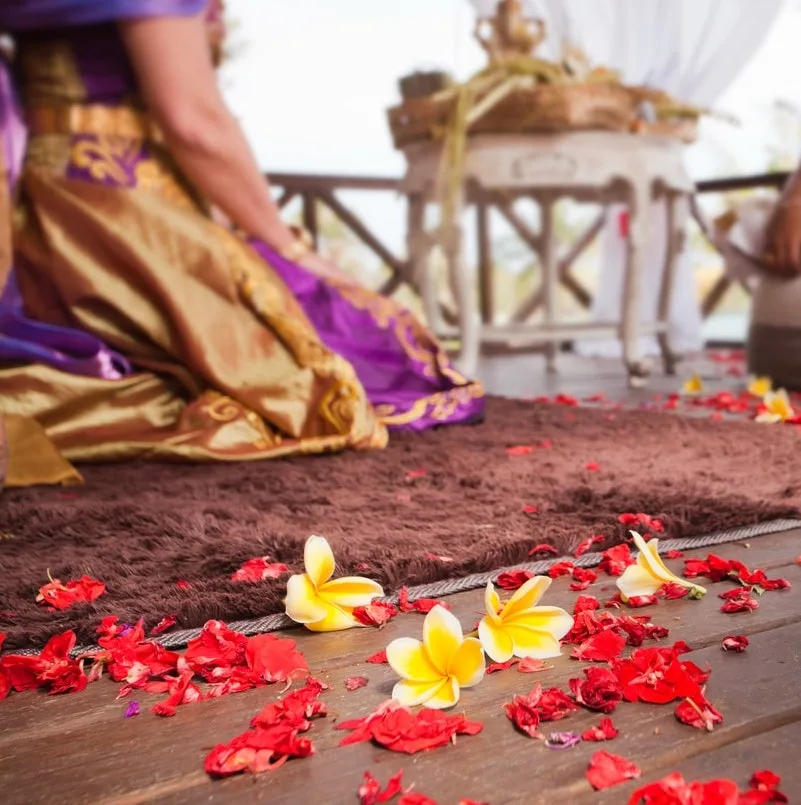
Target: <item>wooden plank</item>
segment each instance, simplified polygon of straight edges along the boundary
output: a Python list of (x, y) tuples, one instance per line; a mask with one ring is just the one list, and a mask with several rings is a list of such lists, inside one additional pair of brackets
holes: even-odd
[(734, 177), (727, 177), (709, 180), (703, 180), (696, 183), (696, 193), (724, 192), (765, 187), (779, 188), (783, 186), (791, 174), (784, 172), (769, 172), (771, 173)]
[(477, 203), (476, 209), (477, 215), (476, 223), (477, 229), (478, 262), (480, 289), (480, 297), (481, 315), (483, 323), (490, 324), (494, 323), (495, 302), (494, 298), (493, 265), (490, 226), (490, 209), (487, 203), (482, 200)]
[(317, 200), (313, 193), (305, 192), (302, 196), (302, 213), (303, 225), (310, 234), (315, 250), (319, 247), (319, 231), (317, 209)]
[(267, 177), (272, 185), (292, 189), (296, 192), (311, 191), (315, 193), (319, 191), (332, 191), (338, 189), (370, 190), (379, 191), (393, 191), (397, 192), (400, 188), (401, 179), (394, 177), (382, 177), (339, 175), (327, 175), (284, 173), (268, 173)]
[[(211, 787), (200, 771), (207, 748), (244, 730), (251, 716), (278, 693), (275, 687), (182, 708), (174, 719), (160, 720), (147, 713), (132, 720), (123, 720), (124, 704), (113, 700), (118, 688), (100, 681), (80, 695), (63, 697), (13, 696), (4, 703), (0, 737), (0, 788), (4, 803), (40, 801), (59, 790), (61, 802), (198, 802), (207, 793), (218, 801), (241, 801), (254, 795), (254, 786), (273, 802), (296, 801), (315, 789), (333, 792), (331, 802), (349, 801), (364, 769), (380, 763), (387, 776), (405, 763), (411, 781), (438, 797), (445, 790), (444, 804), (460, 795), (481, 798), (483, 789), (469, 786), (469, 772), (484, 757), (498, 757), (493, 763), (507, 763), (508, 758), (491, 747), (495, 738), (508, 741), (510, 728), (500, 709), (502, 701), (538, 682), (564, 685), (569, 677), (579, 674), (580, 665), (564, 656), (554, 661), (554, 670), (545, 675), (527, 676), (510, 671), (488, 677), (482, 685), (465, 693), (463, 703), (468, 715), (485, 721), (488, 736), (462, 739), (458, 746), (413, 759), (401, 758), (365, 745), (333, 751), (342, 734), (331, 730), (331, 719), (318, 723), (311, 735), (320, 753), (314, 758), (290, 764), (257, 780), (230, 781)], [(363, 659), (399, 635), (419, 633), (423, 617), (409, 614), (397, 619), (382, 631), (360, 630), (342, 634), (314, 635), (299, 631), (293, 633), (314, 671), (333, 686), (326, 698), (331, 712), (343, 719), (365, 714), (389, 695), (394, 678), (389, 667), (366, 665)], [(671, 638), (687, 640), (693, 646), (708, 645), (708, 655), (720, 663), (719, 638), (735, 630), (762, 637), (801, 617), (801, 585), (785, 592), (767, 594), (758, 612), (735, 616), (720, 614), (714, 587), (706, 601), (675, 601), (646, 611), (655, 621), (673, 627)], [(797, 552), (798, 532), (755, 539), (750, 550), (734, 544), (711, 549), (726, 556), (745, 557), (751, 565), (790, 562)], [(480, 590), (449, 598), (464, 625), (472, 624), (480, 607)], [(560, 578), (547, 602), (570, 607), (575, 598)], [(344, 691), (344, 678), (356, 674), (368, 676), (371, 684), (355, 693)], [(48, 758), (49, 775), (43, 778), (38, 765), (24, 758)], [(437, 777), (444, 766), (450, 789), (436, 789)], [(157, 698), (139, 696), (144, 711)], [(772, 682), (763, 680), (760, 686), (767, 697)], [(766, 657), (765, 650), (756, 649), (751, 656)], [(512, 744), (515, 751), (530, 744)], [(518, 761), (526, 764), (524, 751)], [(132, 755), (143, 762), (131, 763)]]
[[(599, 795), (593, 793), (584, 776), (590, 755), (600, 747), (624, 755), (661, 776), (682, 761), (733, 745), (750, 735), (769, 733), (772, 729), (801, 720), (801, 657), (795, 647), (801, 639), (801, 623), (761, 634), (754, 639), (750, 653), (726, 656), (716, 645), (690, 655), (701, 666), (711, 663), (714, 670), (707, 692), (723, 712), (726, 721), (712, 733), (702, 733), (675, 721), (673, 707), (623, 703), (613, 716), (622, 736), (603, 746), (583, 744), (571, 751), (554, 752), (516, 732), (503, 713), (502, 704), (515, 694), (528, 691), (536, 682), (565, 685), (548, 675), (525, 675), (507, 671), (489, 678), (483, 685), (491, 684), (500, 689), (478, 706), (466, 693), (463, 700), (465, 714), (484, 723), (484, 731), (477, 736), (458, 739), (456, 745), (407, 758), (364, 744), (335, 749), (338, 733), (327, 733), (319, 739), (320, 752), (313, 759), (284, 766), (278, 774), (254, 781), (237, 779), (215, 787), (214, 802), (230, 805), (249, 802), (255, 790), (264, 791), (269, 802), (285, 805), (325, 792), (329, 802), (350, 802), (365, 770), (370, 769), (384, 779), (402, 768), (406, 781), (444, 805), (455, 802), (461, 797), (470, 797), (497, 805), (525, 805), (554, 802), (593, 803)], [(599, 715), (582, 711), (544, 729), (580, 731), (598, 722)], [(175, 805), (186, 800), (184, 793), (155, 800), (160, 805)], [(753, 680), (745, 696), (743, 679)], [(532, 770), (537, 770), (541, 776), (532, 778)]]
[[(782, 779), (781, 790), (787, 795), (789, 802), (801, 802), (801, 775), (798, 771), (797, 753), (787, 748), (801, 746), (801, 721), (795, 721), (785, 726), (747, 738), (719, 749), (692, 757), (677, 764), (671, 771), (679, 771), (686, 781), (706, 781), (720, 778), (732, 780), (743, 790), (747, 789), (751, 775), (756, 771), (767, 768), (778, 774)], [(599, 793), (591, 801), (600, 805), (616, 805), (627, 800), (628, 796), (641, 785), (661, 779), (665, 774), (645, 772), (639, 781), (612, 789), (605, 793)]]

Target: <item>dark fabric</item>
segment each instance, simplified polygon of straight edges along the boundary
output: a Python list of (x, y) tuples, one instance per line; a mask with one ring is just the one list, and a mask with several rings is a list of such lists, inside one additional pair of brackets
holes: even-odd
[(795, 390), (801, 390), (801, 326), (797, 328), (752, 323), (749, 330), (747, 349), (748, 369), (752, 374), (772, 378), (775, 386)]
[[(797, 514), (801, 498), (799, 435), (795, 427), (719, 422), (639, 411), (600, 411), (491, 399), (485, 424), (394, 435), (388, 450), (246, 464), (198, 466), (139, 464), (82, 468), (88, 483), (80, 488), (7, 490), (0, 497), (0, 630), (8, 632), (7, 648), (42, 643), (48, 635), (72, 626), (84, 641), (92, 639), (100, 616), (116, 614), (128, 623), (143, 615), (151, 628), (163, 615), (178, 615), (180, 627), (200, 626), (207, 618), (235, 619), (282, 611), (284, 579), (254, 585), (231, 583), (230, 576), (246, 559), (267, 554), (299, 570), (304, 540), (312, 533), (329, 538), (342, 573), (360, 572), (364, 562), (387, 589), (468, 574), (526, 560), (531, 545), (550, 541), (566, 552), (594, 533), (607, 535), (606, 547), (624, 535), (616, 517), (622, 512), (642, 512), (665, 518), (669, 536), (696, 535)], [(39, 586), (47, 582), (47, 569), (64, 582), (87, 573), (107, 583), (108, 595), (65, 612), (50, 612), (33, 602)], [(507, 457), (507, 446), (536, 444), (544, 439), (554, 443), (525, 456)], [(540, 507), (541, 514), (527, 517), (521, 510), (527, 504)], [(453, 558), (451, 563), (425, 557), (426, 552)], [(425, 476), (407, 481), (408, 472), (426, 469)], [(179, 578), (192, 584), (188, 591), (175, 587)], [(600, 464), (597, 472), (584, 469), (590, 461)]]

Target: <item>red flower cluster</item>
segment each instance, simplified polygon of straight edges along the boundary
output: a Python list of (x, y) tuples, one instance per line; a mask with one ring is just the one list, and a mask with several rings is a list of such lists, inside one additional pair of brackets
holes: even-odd
[(786, 803), (789, 799), (777, 789), (781, 779), (771, 771), (761, 771), (754, 774), (751, 779), (748, 791), (740, 792), (737, 785), (733, 780), (717, 779), (706, 782), (686, 782), (680, 773), (674, 772), (656, 782), (648, 784), (636, 790), (629, 800), (629, 805), (696, 805), (763, 805), (769, 803)]
[(512, 702), (504, 705), (507, 716), (519, 730), (531, 737), (536, 738), (542, 737), (538, 731), (540, 723), (559, 720), (580, 708), (565, 692), (555, 687), (543, 689), (538, 684), (528, 694), (515, 696)]
[(327, 715), (325, 705), (317, 698), (326, 686), (310, 677), (304, 687), (290, 693), (282, 700), (268, 705), (251, 720), (251, 729), (236, 737), (226, 744), (219, 744), (205, 758), (204, 769), (211, 777), (224, 777), (243, 772), (259, 773), (277, 768), (292, 757), (306, 757), (314, 753), (312, 743), (300, 734), (312, 728), (311, 719)]
[(269, 555), (248, 560), (230, 577), (233, 582), (245, 582), (254, 583), (269, 579), (277, 579), (283, 574), (289, 571), (288, 565), (281, 563), (271, 563)]
[(599, 565), (599, 570), (605, 572), (611, 576), (618, 576), (622, 575), (626, 568), (636, 562), (631, 555), (631, 551), (628, 544), (624, 543), (603, 551), (602, 555), (602, 559)]
[(783, 578), (769, 579), (764, 570), (758, 568), (752, 571), (742, 562), (732, 559), (725, 559), (714, 554), (708, 554), (706, 560), (694, 559), (685, 559), (685, 566), (683, 575), (687, 578), (702, 576), (709, 578), (713, 582), (717, 582), (727, 579), (733, 580), (744, 586), (757, 587), (764, 591), (771, 591), (787, 589), (792, 585), (788, 580)]
[(508, 591), (515, 590), (522, 586), (525, 582), (534, 577), (534, 573), (527, 570), (516, 570), (500, 573), (496, 580), (497, 587)]
[(344, 721), (336, 725), (336, 729), (352, 731), (340, 742), (341, 746), (372, 740), (379, 745), (393, 751), (412, 754), (450, 744), (458, 734), (475, 735), (483, 729), (482, 723), (468, 721), (464, 716), (449, 716), (439, 710), (425, 709), (415, 713), (393, 700), (388, 700), (380, 705), (375, 711), (363, 718)]
[(368, 605), (357, 607), (353, 610), (353, 614), (357, 621), (366, 626), (373, 626), (381, 628), (392, 618), (398, 614), (398, 609), (394, 605), (384, 602), (373, 602)]
[(664, 524), (662, 520), (650, 516), (644, 513), (624, 513), (618, 516), (618, 522), (630, 529), (638, 530), (642, 529), (659, 533), (664, 532)]
[[(18, 692), (42, 688), (52, 694), (71, 693), (83, 690), (89, 681), (80, 662), (69, 657), (76, 644), (75, 632), (67, 631), (50, 639), (39, 655), (30, 656), (7, 654), (0, 657), (0, 700), (5, 699), (12, 689)], [(0, 632), (0, 648), (6, 636)]]
[(51, 607), (57, 610), (67, 610), (75, 603), (94, 601), (106, 592), (105, 584), (84, 574), (78, 581), (68, 581), (65, 585), (57, 579), (53, 579), (47, 584), (40, 588), (36, 597), (38, 603)]
[(597, 611), (601, 604), (591, 596), (579, 596), (574, 609), (574, 625), (562, 642), (579, 646), (574, 655), (578, 659), (597, 656), (601, 659), (611, 659), (617, 646), (620, 642), (606, 636), (600, 637), (604, 632), (612, 632), (625, 638), (625, 644), (638, 648), (647, 639), (661, 639), (669, 634), (669, 628), (650, 623), (650, 616), (615, 615), (607, 611)]
[(710, 673), (701, 670), (697, 665), (688, 660), (682, 661), (679, 656), (691, 650), (686, 644), (680, 642), (671, 647), (640, 648), (634, 651), (630, 657), (612, 660), (612, 668), (622, 689), (623, 696), (627, 701), (634, 702), (639, 701), (656, 704), (666, 704), (677, 699), (690, 698), (697, 701), (702, 695), (701, 686), (706, 683)]
[(409, 592), (406, 586), (400, 588), (398, 595), (399, 600), (398, 605), (400, 612), (406, 613), (415, 611), (422, 614), (426, 614), (437, 605), (441, 605), (446, 609), (450, 610), (450, 605), (443, 601), (426, 598), (419, 598), (412, 602), (409, 601)]
[(573, 678), (569, 680), (570, 689), (577, 703), (590, 710), (601, 712), (608, 714), (614, 710), (623, 698), (623, 692), (619, 680), (613, 671), (605, 667), (591, 667), (584, 669), (585, 679)]

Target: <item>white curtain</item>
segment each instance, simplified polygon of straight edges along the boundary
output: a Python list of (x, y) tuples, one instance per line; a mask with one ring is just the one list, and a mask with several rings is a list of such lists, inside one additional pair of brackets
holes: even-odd
[[(546, 20), (548, 36), (539, 53), (548, 58), (559, 58), (564, 43), (581, 48), (593, 63), (619, 70), (625, 83), (650, 85), (667, 91), (680, 100), (711, 107), (757, 51), (786, 0), (523, 0), (527, 14)], [(618, 225), (620, 207), (611, 208), (603, 236), (602, 258), (598, 289), (593, 304), (593, 317), (601, 321), (619, 317), (626, 244)], [(701, 317), (689, 260), (686, 253), (679, 257), (670, 319), (673, 348), (690, 352), (702, 346)], [(664, 209), (654, 205), (651, 241), (642, 284), (641, 317), (643, 322), (654, 321), (666, 241)], [(583, 354), (620, 355), (618, 342), (585, 342), (577, 346)], [(498, 0), (470, 0), (479, 15), (492, 15)], [(642, 339), (645, 353), (657, 353), (655, 338)]]

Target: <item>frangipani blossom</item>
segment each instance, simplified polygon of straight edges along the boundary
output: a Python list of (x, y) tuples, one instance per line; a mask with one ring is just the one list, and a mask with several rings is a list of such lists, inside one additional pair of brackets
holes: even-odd
[(334, 631), (350, 628), (361, 624), (353, 615), (354, 608), (369, 605), (373, 598), (383, 596), (383, 589), (377, 582), (361, 577), (346, 577), (331, 579), (335, 569), (334, 555), (326, 539), (319, 536), (310, 536), (307, 541), (304, 550), (304, 561), (305, 573), (291, 576), (287, 583), (286, 614), (293, 620), (304, 625), (312, 631)]
[(464, 638), (459, 620), (441, 605), (437, 605), (426, 615), (423, 626), (423, 641), (412, 638), (398, 638), (388, 645), (386, 651), (388, 663), (401, 679), (393, 688), (392, 697), (405, 706), (423, 705), (435, 709), (444, 709), (454, 706), (459, 700), (461, 688), (475, 685), (483, 678), (485, 671), (484, 653), (477, 638)]
[(546, 659), (561, 655), (560, 641), (573, 627), (573, 617), (561, 608), (548, 606), (536, 606), (551, 584), (551, 579), (543, 576), (536, 576), (526, 581), (503, 605), (492, 583), (488, 582), (484, 595), (486, 614), (480, 622), (478, 629), (479, 639), (484, 650), (495, 663), (508, 662), (512, 657)]
[(615, 582), (624, 600), (638, 597), (653, 596), (665, 585), (670, 583), (679, 585), (690, 589), (692, 595), (699, 597), (706, 593), (706, 589), (674, 574), (666, 567), (658, 553), (658, 539), (652, 539), (646, 542), (640, 534), (634, 531), (629, 531), (639, 552), (635, 564), (629, 565)]
[(756, 422), (771, 423), (783, 422), (796, 416), (789, 399), (787, 392), (783, 389), (779, 389), (778, 391), (766, 393), (763, 398), (763, 409), (756, 417)]
[(703, 382), (699, 375), (695, 374), (683, 383), (682, 393), (688, 396), (692, 396), (700, 394), (704, 388)]
[(764, 396), (772, 391), (772, 380), (768, 377), (755, 377), (750, 378), (747, 388), (749, 394), (755, 397), (764, 398)]

